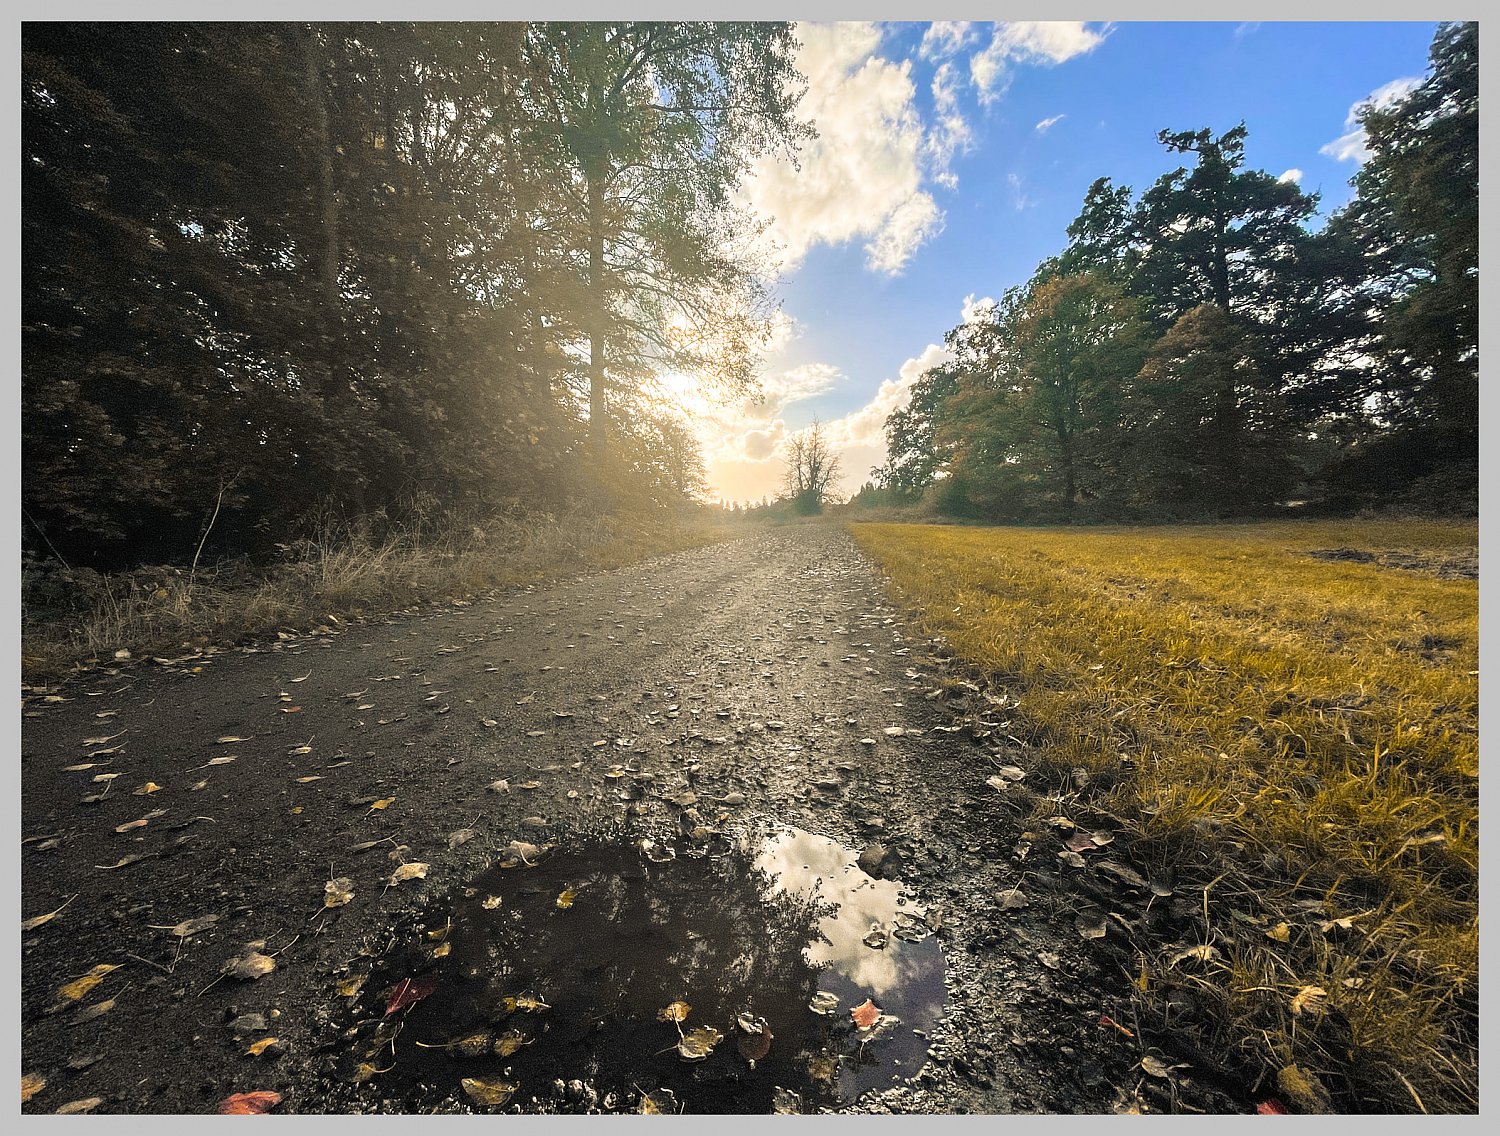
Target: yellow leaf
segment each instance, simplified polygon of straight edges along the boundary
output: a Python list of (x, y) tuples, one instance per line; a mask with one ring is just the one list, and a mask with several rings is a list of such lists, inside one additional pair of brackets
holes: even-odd
[(279, 1039), (274, 1037), (268, 1037), (259, 1040), (249, 1046), (246, 1051), (247, 1055), (254, 1056), (260, 1056), (268, 1049), (273, 1046), (279, 1044)]
[(352, 889), (353, 881), (348, 877), (339, 877), (325, 882), (325, 897), (324, 902), (325, 908), (336, 908), (346, 904), (352, 900), (354, 894)]
[(246, 948), (241, 954), (228, 960), (220, 970), (223, 975), (249, 981), (256, 980), (273, 971), (276, 965), (274, 958), (260, 952), (252, 946)]
[(571, 908), (578, 893), (576, 888), (568, 887), (561, 892), (555, 901), (557, 908), (565, 910)]
[(495, 1038), (493, 1045), (493, 1050), (496, 1055), (502, 1057), (508, 1057), (519, 1051), (523, 1047), (530, 1044), (530, 1040), (526, 1035), (515, 1029), (509, 1029)]
[(95, 966), (85, 975), (60, 987), (57, 994), (66, 1002), (75, 1002), (81, 999), (101, 983), (106, 976), (118, 968), (118, 964), (100, 964)]
[(161, 790), (162, 786), (154, 782), (149, 780), (145, 784), (133, 791), (133, 795), (148, 795)]
[(1277, 1083), (1284, 1095), (1305, 1114), (1328, 1114), (1332, 1112), (1332, 1102), (1326, 1089), (1315, 1075), (1295, 1064), (1291, 1064), (1280, 1069), (1277, 1076)]
[(252, 740), (248, 737), (234, 736), (222, 736), (217, 739), (217, 744), (232, 744)]
[(370, 805), (371, 810), (383, 810), (397, 799), (393, 796), (391, 797), (377, 800)]
[(298, 783), (310, 783), (322, 779), (322, 775), (312, 775), (295, 778)]
[(501, 897), (494, 895), (488, 895), (481, 902), (481, 907), (486, 910), (494, 910), (501, 906)]
[(25, 1103), (47, 1086), (45, 1079), (39, 1075), (34, 1073), (23, 1074), (21, 1081), (21, 1102)]
[(90, 1112), (99, 1105), (103, 1103), (103, 1097), (94, 1096), (69, 1102), (56, 1109), (54, 1114), (61, 1115), (81, 1114)]
[(358, 975), (343, 980), (337, 985), (337, 990), (340, 995), (346, 997), (356, 997), (367, 981), (368, 975)]
[(1278, 942), (1288, 942), (1290, 938), (1290, 925), (1285, 921), (1281, 921), (1265, 932), (1266, 936), (1271, 939)]
[(27, 932), (35, 929), (49, 922), (71, 903), (75, 897), (76, 898), (76, 894), (71, 896), (57, 909), (22, 921), (21, 926), (22, 932)]
[(432, 956), (435, 959), (446, 957), (451, 952), (451, 944), (447, 942), (443, 942), (433, 949)]
[(463, 1090), (472, 1100), (479, 1104), (493, 1107), (503, 1105), (518, 1090), (519, 1084), (497, 1079), (462, 1078), (460, 1083)]
[(721, 1033), (714, 1027), (706, 1026), (695, 1029), (684, 1035), (679, 1041), (677, 1048), (681, 1058), (688, 1061), (701, 1060), (709, 1056), (722, 1037)]
[(1302, 988), (1293, 998), (1291, 1007), (1294, 1014), (1302, 1014), (1304, 1010), (1321, 1009), (1321, 1000), (1327, 995), (1327, 991), (1322, 987), (1309, 985)]
[(389, 881), (390, 885), (396, 885), (411, 879), (425, 878), (428, 872), (429, 864), (421, 862), (411, 862), (400, 865), (392, 874)]
[(657, 1015), (659, 1021), (666, 1022), (684, 1022), (691, 1010), (691, 1005), (682, 1000), (677, 1000), (660, 1010)]

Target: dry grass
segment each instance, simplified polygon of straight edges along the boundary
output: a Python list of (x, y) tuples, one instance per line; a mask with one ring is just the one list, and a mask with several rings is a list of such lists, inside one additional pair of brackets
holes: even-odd
[(1316, 550), (1397, 551), (1386, 561), (1436, 568), (1473, 565), (1478, 528), (1471, 523), (1347, 521), (1142, 529), (975, 529), (904, 525), (853, 525), (854, 537), (882, 563), (899, 592), (956, 651), (1015, 693), (1045, 778), (1062, 787), (1079, 767), (1108, 792), (1101, 803), (1129, 821), (1136, 867), (1154, 877), (1171, 872), (1203, 889), (1201, 934), (1219, 953), (1200, 967), (1171, 967), (1169, 943), (1143, 952), (1136, 984), (1142, 1001), (1160, 983), (1191, 982), (1211, 1025), (1207, 1042), (1308, 1110), (1318, 1107), (1322, 1085), (1349, 1111), (1471, 1111), (1477, 1108), (1478, 864), (1478, 581), (1310, 554)]
[(279, 630), (300, 629), (428, 602), (466, 597), (494, 587), (537, 582), (628, 564), (653, 555), (704, 544), (733, 535), (705, 522), (665, 512), (648, 517), (604, 517), (586, 514), (518, 520), (504, 519), (439, 535), (398, 533), (375, 542), (358, 530), (332, 527), (289, 550), (288, 560), (272, 569), (252, 574), (239, 566), (195, 573), (163, 567), (114, 576), (75, 571), (23, 590), (22, 647), (23, 678), (32, 683), (53, 680), (126, 649), (136, 656), (179, 655), (186, 649), (273, 636)]

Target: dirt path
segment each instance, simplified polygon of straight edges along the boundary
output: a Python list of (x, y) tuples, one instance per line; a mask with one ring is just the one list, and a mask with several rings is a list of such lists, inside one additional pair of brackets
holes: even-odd
[[(1026, 766), (1024, 751), (1005, 738), (1003, 707), (954, 683), (963, 677), (889, 605), (876, 572), (841, 530), (816, 526), (757, 535), (562, 584), (225, 653), (204, 664), (131, 664), (71, 681), (59, 702), (26, 698), (22, 756), (23, 918), (66, 908), (22, 936), (22, 1070), (46, 1082), (24, 1108), (41, 1112), (96, 1097), (95, 1112), (207, 1112), (232, 1092), (275, 1090), (283, 1112), (416, 1109), (418, 1099), (387, 1095), (378, 1077), (351, 1088), (348, 983), (410, 932), (423, 905), (459, 891), (518, 840), (563, 852), (595, 839), (740, 841), (788, 825), (867, 854), (862, 864), (903, 883), (945, 954), (947, 995), (926, 1062), (886, 1088), (835, 1104), (856, 1111), (1046, 1112), (1245, 1108), (1181, 1069), (1162, 1077), (1142, 1073), (1143, 1039), (1127, 1020), (1129, 969), (1082, 930), (1106, 914), (1092, 897), (1058, 855), (1064, 831), (1029, 831), (1024, 795), (987, 785), (1002, 765)], [(638, 1093), (589, 1084), (588, 1070), (557, 1069), (558, 1087), (530, 1078), (506, 1105), (524, 1112), (639, 1108)], [(258, 940), (276, 968), (255, 981), (218, 977), (224, 963)], [(727, 1047), (700, 1067), (742, 1084), (758, 1075)], [(118, 967), (75, 1000), (58, 991), (102, 964)], [(657, 1063), (682, 1063), (670, 1053), (642, 1056), (632, 1080), (643, 1093)], [(678, 1103), (692, 1112), (723, 1098), (687, 1083)], [(350, 902), (325, 909), (325, 881), (347, 877)], [(386, 885), (402, 861), (428, 864), (426, 877)], [(763, 949), (752, 926), (739, 928), (748, 957)], [(1019, 886), (1028, 904), (1006, 907), (998, 893)], [(256, 1057), (246, 1049), (269, 1036), (277, 1040)], [(201, 925), (181, 938), (172, 929), (192, 919)], [(470, 1107), (456, 1091), (444, 1107)]]

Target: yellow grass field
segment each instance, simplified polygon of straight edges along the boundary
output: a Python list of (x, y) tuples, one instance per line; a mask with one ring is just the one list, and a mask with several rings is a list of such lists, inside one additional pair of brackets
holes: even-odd
[[(1038, 773), (1063, 813), (1079, 767), (1107, 791), (1101, 803), (1130, 823), (1137, 869), (1190, 875), (1203, 890), (1203, 934), (1217, 948), (1196, 981), (1222, 1050), (1308, 1109), (1326, 1103), (1325, 1086), (1363, 1111), (1471, 1111), (1477, 1108), (1478, 902), (1478, 591), (1476, 523), (1338, 521), (1151, 528), (1048, 529), (856, 524), (850, 531), (888, 573), (898, 598), (920, 611), (926, 626), (1016, 699)], [(1134, 980), (1143, 995), (1171, 963), (1146, 951)]]

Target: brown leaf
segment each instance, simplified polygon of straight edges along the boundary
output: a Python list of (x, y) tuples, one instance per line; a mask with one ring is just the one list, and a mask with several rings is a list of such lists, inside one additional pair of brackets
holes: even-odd
[(49, 922), (68, 906), (77, 895), (71, 896), (58, 908), (50, 912), (23, 920), (21, 924), (21, 932), (29, 932)]
[(1327, 992), (1324, 988), (1313, 985), (1303, 987), (1293, 998), (1291, 1004), (1292, 1013), (1299, 1015), (1306, 1010), (1322, 1009), (1322, 999), (1327, 996)]
[(761, 1060), (766, 1057), (769, 1052), (773, 1038), (772, 1031), (762, 1023), (760, 1028), (757, 1032), (741, 1033), (737, 1040), (737, 1047), (742, 1057), (751, 1063)]
[(262, 940), (249, 945), (238, 955), (226, 961), (221, 968), (221, 972), (224, 976), (249, 981), (257, 980), (275, 969), (276, 965), (274, 958), (261, 952), (257, 949), (265, 944)]
[(492, 1078), (486, 1079), (465, 1077), (459, 1082), (464, 1092), (478, 1104), (493, 1107), (497, 1107), (506, 1103), (519, 1087), (517, 1083)]
[(167, 810), (157, 809), (150, 812), (144, 816), (133, 821), (127, 822), (116, 827), (114, 831), (122, 833), (148, 825), (152, 819), (156, 819), (165, 814)]
[(335, 908), (347, 904), (354, 896), (352, 879), (348, 877), (339, 877), (325, 882), (324, 888), (325, 892), (324, 903), (324, 908)]
[(694, 1029), (681, 1037), (676, 1047), (682, 1060), (691, 1061), (702, 1060), (709, 1056), (722, 1038), (722, 1034), (714, 1027), (707, 1026)]
[(493, 1052), (499, 1057), (508, 1057), (519, 1051), (523, 1047), (531, 1043), (531, 1039), (519, 1030), (510, 1029), (497, 1036), (493, 1043)]
[(274, 1091), (261, 1090), (234, 1094), (221, 1101), (218, 1106), (218, 1113), (222, 1115), (249, 1115), (266, 1113), (280, 1103), (282, 1095)]
[(216, 744), (232, 744), (251, 740), (251, 737), (231, 736), (223, 736), (218, 738)]
[(869, 1029), (877, 1022), (881, 1015), (881, 1011), (868, 997), (865, 1002), (859, 1006), (851, 1009), (850, 1014), (856, 1026), (862, 1029)]
[(21, 1077), (21, 1102), (26, 1103), (46, 1087), (46, 1079), (37, 1074), (28, 1072)]
[(71, 1101), (54, 1110), (56, 1115), (86, 1114), (103, 1103), (103, 1097), (95, 1096)]
[(429, 863), (419, 862), (408, 862), (397, 867), (390, 877), (388, 883), (393, 886), (408, 880), (426, 878), (429, 867)]
[(658, 1011), (657, 1016), (658, 1020), (664, 1022), (675, 1022), (679, 1023), (685, 1021), (691, 1010), (691, 1005), (682, 1000), (675, 1000), (666, 1007)]
[(167, 930), (179, 938), (187, 938), (204, 930), (216, 923), (220, 917), (215, 913), (183, 921), (173, 926), (148, 925), (150, 929), (158, 929)]

